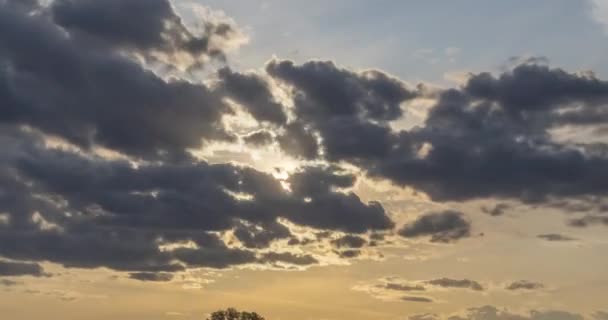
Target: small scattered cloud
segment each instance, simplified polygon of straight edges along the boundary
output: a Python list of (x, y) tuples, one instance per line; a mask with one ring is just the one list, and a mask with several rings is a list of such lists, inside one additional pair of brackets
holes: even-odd
[(417, 296), (404, 296), (400, 298), (402, 299), (400, 300), (412, 302), (417, 302), (430, 303), (434, 301), (433, 299), (427, 297)]
[(365, 292), (374, 297), (381, 300), (394, 301), (403, 300), (417, 302), (431, 302), (435, 301), (431, 297), (423, 296), (415, 296), (411, 295), (403, 296), (406, 292), (411, 294), (420, 293), (429, 293), (438, 291), (467, 289), (473, 291), (481, 291), (485, 290), (484, 286), (480, 283), (476, 281), (468, 279), (452, 279), (446, 277), (428, 280), (405, 280), (394, 276), (379, 279), (375, 282), (362, 284), (353, 287), (353, 290), (358, 291)]
[(455, 241), (464, 238), (469, 237), (471, 232), (471, 223), (463, 213), (453, 210), (446, 210), (439, 212), (433, 212), (422, 215), (415, 220), (404, 225), (398, 232), (399, 235), (406, 238), (414, 238), (424, 236), (431, 236), (430, 242), (446, 243)]
[(534, 282), (525, 280), (520, 280), (511, 283), (506, 286), (505, 289), (513, 291), (522, 290), (536, 290), (545, 288), (544, 284), (538, 282)]
[(138, 272), (136, 273), (131, 273), (129, 274), (129, 278), (136, 280), (148, 282), (167, 282), (172, 280), (173, 279), (173, 275), (169, 273), (165, 273), (159, 272), (161, 273), (147, 272)]
[(438, 320), (439, 318), (440, 317), (436, 314), (430, 313), (426, 313), (424, 314), (417, 314), (408, 316), (408, 320)]
[(419, 284), (410, 285), (406, 284), (398, 283), (393, 283), (389, 282), (383, 285), (378, 285), (382, 288), (389, 289), (387, 290), (406, 291), (426, 291), (425, 287)]
[(564, 242), (577, 241), (578, 239), (566, 235), (554, 233), (550, 233), (548, 234), (541, 234), (537, 236), (539, 238), (547, 241), (556, 242)]
[(467, 279), (459, 279), (441, 278), (427, 281), (427, 283), (436, 286), (447, 288), (465, 288), (477, 291), (483, 291), (484, 287), (478, 282), (473, 280)]

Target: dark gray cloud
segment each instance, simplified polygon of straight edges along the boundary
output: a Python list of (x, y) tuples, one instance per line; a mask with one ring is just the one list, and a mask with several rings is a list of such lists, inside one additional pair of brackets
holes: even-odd
[(518, 280), (520, 281), (516, 281), (509, 284), (505, 287), (508, 290), (513, 290), (511, 291), (520, 290), (535, 290), (542, 289), (545, 287), (543, 283), (533, 282), (525, 280)]
[(27, 12), (31, 12), (32, 10), (36, 10), (40, 9), (40, 4), (38, 0), (1, 0), (0, 4), (5, 5), (13, 9), (25, 10)]
[(288, 238), (292, 235), (288, 228), (281, 224), (276, 222), (271, 222), (259, 226), (242, 224), (242, 223), (235, 228), (234, 233), (235, 237), (247, 248), (266, 248), (275, 240)]
[[(330, 160), (348, 159), (353, 161), (363, 158), (379, 158), (388, 155), (392, 138), (388, 122), (400, 118), (403, 113), (400, 104), (417, 96), (417, 92), (406, 87), (404, 83), (379, 71), (373, 70), (358, 73), (336, 66), (332, 61), (310, 61), (298, 66), (290, 61), (282, 61), (272, 60), (266, 66), (267, 73), (276, 80), (287, 84), (292, 87), (296, 115), (299, 127), (304, 127), (318, 133), (322, 139), (326, 158)], [(303, 155), (295, 148), (284, 148), (289, 152), (298, 156)], [(285, 143), (286, 147), (296, 143)]]
[[(389, 128), (388, 122), (403, 117), (400, 104), (419, 95), (421, 90), (408, 90), (402, 83), (380, 72), (358, 73), (338, 67), (332, 62), (312, 61), (297, 65), (292, 62), (272, 60), (265, 69), (271, 77), (292, 87), (296, 118), (294, 124), (320, 135), (322, 152), (308, 152), (306, 158), (322, 157), (331, 161), (347, 161), (364, 169), (373, 176), (386, 178), (400, 185), (406, 185), (425, 192), (435, 200), (465, 200), (479, 198), (512, 198), (528, 202), (548, 202), (549, 198), (605, 195), (608, 190), (608, 154), (604, 143), (576, 144), (554, 141), (551, 131), (566, 125), (581, 126), (605, 125), (608, 120), (608, 83), (590, 74), (577, 74), (539, 64), (534, 60), (529, 60), (497, 76), (487, 73), (474, 74), (462, 88), (444, 90), (438, 93), (438, 99), (423, 124), (408, 131), (395, 132)], [(287, 152), (301, 156), (303, 152), (293, 152), (294, 143), (281, 145)], [(496, 216), (505, 210), (504, 205), (486, 211)], [(421, 155), (422, 148), (428, 148), (426, 154)]]
[[(388, 178), (399, 184), (412, 186), (427, 193), (435, 200), (462, 200), (478, 198), (514, 198), (528, 202), (546, 201), (550, 197), (570, 197), (605, 194), (608, 189), (604, 177), (608, 176), (608, 159), (605, 155), (587, 151), (593, 146), (581, 145), (574, 146), (554, 141), (549, 131), (567, 124), (580, 126), (583, 122), (575, 119), (589, 116), (598, 121), (603, 121), (596, 114), (605, 110), (608, 86), (605, 82), (592, 77), (567, 73), (563, 70), (534, 65), (521, 65), (497, 78), (487, 74), (474, 75), (462, 90), (454, 89), (443, 91), (439, 96), (438, 102), (432, 107), (424, 124), (407, 132), (399, 132), (392, 154), (379, 161), (371, 162), (366, 166), (372, 174)], [(418, 151), (426, 143), (432, 147), (426, 156), (420, 157)], [(564, 109), (572, 104), (582, 105), (578, 109), (568, 111)]]
[(0, 276), (34, 276), (36, 277), (47, 276), (43, 269), (40, 265), (36, 263), (16, 262), (4, 261), (0, 260)]
[(305, 104), (298, 106), (307, 110), (297, 110), (302, 114), (314, 116), (314, 114), (331, 115), (357, 115), (376, 120), (395, 120), (403, 114), (399, 104), (405, 100), (416, 96), (415, 92), (409, 90), (400, 80), (391, 77), (379, 71), (372, 70), (359, 73), (337, 67), (332, 61), (310, 61), (298, 66), (290, 61), (281, 61), (273, 60), (267, 64), (266, 71), (273, 77), (289, 84), (299, 91), (300, 97), (307, 100)]
[(131, 273), (129, 274), (129, 278), (141, 281), (150, 282), (167, 282), (172, 280), (174, 276), (170, 273), (166, 273), (158, 272), (160, 273), (148, 272), (138, 272), (136, 273)]
[[(71, 34), (72, 29), (65, 29), (49, 20), (46, 12), (30, 14), (0, 4), (0, 40), (3, 44), (0, 53), (0, 122), (34, 127), (46, 133), (57, 135), (84, 148), (100, 145), (126, 154), (142, 157), (184, 158), (187, 154), (185, 149), (199, 147), (203, 140), (222, 140), (233, 139), (232, 135), (225, 131), (221, 122), (221, 116), (232, 111), (222, 101), (220, 95), (204, 85), (177, 79), (164, 80), (127, 57), (114, 47), (95, 45)], [(168, 6), (168, 1), (56, 1), (52, 7), (54, 11), (66, 10), (80, 22), (109, 23), (114, 19), (126, 18), (123, 24), (138, 25), (156, 17), (157, 6)], [(131, 10), (122, 11), (122, 5), (143, 8), (137, 11), (147, 17), (141, 20), (130, 19)], [(127, 37), (135, 37), (115, 23), (108, 27)], [(108, 20), (102, 17), (105, 13), (118, 16)], [(100, 15), (96, 16), (96, 7), (102, 7)], [(147, 5), (151, 7), (151, 11), (146, 10)], [(78, 19), (78, 14), (85, 15)]]
[(435, 279), (426, 281), (426, 283), (436, 286), (447, 288), (464, 288), (473, 290), (478, 291), (483, 291), (484, 287), (478, 282), (473, 280), (467, 279), (456, 279), (444, 278)]
[[(162, 53), (169, 56), (173, 60), (180, 60), (179, 55), (187, 54), (191, 59), (191, 64), (203, 64), (208, 58), (215, 57), (224, 59), (223, 48), (214, 41), (216, 37), (229, 39), (236, 34), (234, 26), (224, 23), (214, 23), (207, 21), (203, 22), (204, 28), (201, 35), (197, 35), (186, 27), (179, 16), (174, 12), (169, 0), (107, 0), (103, 1), (87, 0), (56, 0), (51, 5), (52, 19), (56, 24), (69, 31), (73, 37), (86, 38), (82, 40), (101, 42), (100, 46), (110, 46), (125, 50), (135, 51), (149, 58), (153, 58), (155, 53)], [(137, 14), (137, 19), (133, 19), (133, 14)]]
[(608, 216), (602, 215), (595, 215), (591, 214), (580, 218), (574, 218), (569, 220), (568, 223), (570, 226), (577, 227), (587, 227), (593, 225), (601, 225), (608, 226)]
[(415, 296), (404, 296), (400, 298), (403, 301), (412, 302), (416, 302), (429, 303), (433, 302), (433, 300), (429, 298), (425, 297)]
[(331, 243), (335, 246), (339, 248), (343, 247), (350, 248), (361, 248), (367, 244), (367, 241), (363, 238), (359, 236), (353, 235), (345, 235), (337, 239), (332, 240)]
[(550, 234), (541, 234), (537, 236), (539, 238), (548, 241), (563, 242), (570, 241), (574, 241), (578, 240), (578, 239), (568, 236), (560, 234), (552, 233), (548, 233)]
[(504, 110), (513, 116), (520, 118), (526, 113), (532, 113), (540, 111), (555, 111), (571, 103), (583, 103), (585, 110), (575, 111), (570, 115), (581, 115), (607, 102), (608, 94), (608, 83), (589, 76), (572, 74), (560, 69), (553, 69), (547, 66), (531, 63), (526, 63), (515, 67), (512, 71), (503, 73), (499, 77), (495, 77), (489, 73), (480, 73), (471, 78), (463, 89), (474, 98), (498, 102)]
[(207, 247), (192, 249), (194, 248), (180, 248), (173, 251), (173, 256), (177, 259), (184, 262), (191, 267), (204, 267), (222, 269), (237, 265), (252, 264), (257, 261), (256, 255), (253, 251), (225, 247), (222, 244), (221, 246)]
[(431, 242), (451, 242), (462, 238), (469, 237), (471, 232), (471, 223), (465, 217), (463, 213), (451, 210), (439, 212), (433, 212), (422, 215), (415, 220), (403, 226), (398, 232), (399, 235), (406, 238), (412, 238), (426, 236), (431, 236)]
[[(294, 207), (288, 218), (294, 222), (322, 229), (328, 229), (359, 233), (369, 230), (382, 230), (391, 229), (394, 225), (379, 202), (372, 202), (364, 205), (354, 192), (342, 192), (338, 190), (353, 187), (356, 180), (356, 176), (344, 172), (336, 167), (329, 167), (306, 167), (302, 170), (291, 175), (287, 181), (290, 185), (293, 196), (298, 197), (303, 200), (299, 207)], [(345, 211), (341, 212), (340, 207)]]
[(289, 123), (284, 129), (284, 132), (278, 136), (278, 140), (279, 144), (283, 150), (292, 156), (309, 160), (318, 158), (320, 147), (318, 143), (317, 138), (309, 128), (301, 123), (297, 122)]
[[(394, 225), (378, 203), (365, 204), (355, 195), (337, 190), (353, 186), (355, 178), (332, 167), (308, 167), (300, 169), (287, 180), (293, 191), (286, 191), (279, 182), (270, 175), (250, 168), (224, 164), (211, 165), (203, 162), (175, 163), (143, 163), (136, 167), (124, 160), (111, 160), (54, 149), (47, 149), (38, 134), (18, 129), (1, 127), (0, 140), (5, 148), (0, 160), (0, 211), (9, 213), (8, 224), (0, 224), (0, 256), (21, 260), (50, 261), (69, 267), (91, 268), (106, 267), (117, 270), (140, 272), (172, 272), (191, 267), (225, 268), (241, 264), (267, 263), (272, 256), (261, 257), (254, 249), (267, 248), (274, 240), (290, 238), (291, 234), (285, 226), (277, 222), (280, 217), (305, 226), (348, 232), (364, 232), (377, 229), (390, 229)], [(212, 231), (226, 232), (231, 230), (247, 249), (229, 247)], [(184, 247), (173, 250), (160, 250), (159, 245), (192, 241), (197, 247)], [(313, 264), (310, 258), (292, 258), (292, 262)], [(44, 228), (36, 221), (34, 211), (49, 227)], [(243, 200), (238, 194), (248, 195)]]
[(352, 249), (348, 249), (346, 250), (336, 251), (339, 257), (347, 259), (350, 259), (358, 257), (362, 254), (361, 250)]
[(234, 72), (228, 68), (221, 68), (218, 72), (221, 83), (221, 89), (225, 91), (227, 96), (244, 106), (249, 113), (257, 120), (261, 122), (267, 122), (278, 125), (286, 124), (287, 116), (282, 105), (275, 101), (272, 95), (269, 83), (254, 73), (242, 73)]
[[(407, 131), (393, 131), (390, 122), (404, 118), (403, 104), (423, 94), (423, 87), (409, 88), (400, 80), (377, 70), (355, 72), (324, 60), (301, 63), (273, 60), (266, 65), (266, 75), (221, 69), (214, 85), (162, 77), (146, 68), (159, 61), (171, 68), (198, 68), (208, 60), (225, 56), (221, 44), (237, 34), (233, 25), (203, 21), (201, 33), (188, 29), (167, 0), (94, 1), (58, 0), (43, 8), (34, 1), (0, 1), (0, 141), (4, 151), (0, 155), (0, 211), (9, 215), (8, 223), (0, 223), (0, 256), (23, 261), (50, 261), (69, 267), (93, 268), (105, 267), (141, 275), (179, 271), (191, 267), (225, 268), (241, 264), (284, 262), (299, 265), (315, 264), (315, 257), (261, 252), (279, 239), (295, 239), (280, 219), (327, 232), (361, 233), (391, 229), (395, 226), (379, 202), (363, 202), (352, 190), (356, 176), (331, 165), (300, 168), (286, 180), (290, 192), (270, 174), (230, 164), (211, 164), (193, 159), (187, 151), (213, 141), (234, 141), (238, 135), (224, 127), (222, 117), (234, 113), (226, 98), (237, 102), (266, 128), (243, 138), (246, 143), (263, 146), (275, 140), (285, 152), (302, 159), (354, 164), (370, 175), (425, 192), (435, 200), (465, 200), (477, 198), (514, 198), (529, 202), (542, 202), (548, 199), (605, 195), (608, 190), (608, 154), (606, 144), (567, 144), (552, 140), (550, 130), (566, 125), (601, 126), (607, 122), (608, 83), (590, 74), (574, 74), (528, 61), (498, 76), (487, 73), (476, 74), (461, 88), (441, 91), (424, 124)], [(430, 236), (432, 242), (451, 242), (471, 235), (471, 223), (458, 211), (428, 213), (405, 225), (398, 233), (405, 238)], [(81, 152), (49, 149), (43, 139), (52, 134), (80, 148)], [(294, 107), (289, 110), (273, 97), (275, 82), (289, 88)], [(135, 162), (98, 157), (91, 151), (98, 146), (130, 156)], [(608, 224), (604, 215), (590, 215), (570, 221), (573, 226)], [(228, 245), (217, 235), (231, 231), (244, 247)], [(349, 235), (338, 247), (361, 248), (360, 237)], [(348, 249), (337, 252), (345, 258), (359, 256), (360, 250)], [(160, 250), (162, 244), (195, 243), (172, 250)], [(498, 216), (506, 208), (497, 206), (487, 212)], [(142, 65), (135, 57), (148, 59)]]

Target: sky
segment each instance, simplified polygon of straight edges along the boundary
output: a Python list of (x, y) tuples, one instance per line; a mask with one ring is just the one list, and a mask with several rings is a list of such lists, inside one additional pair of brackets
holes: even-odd
[(608, 5), (608, 0), (459, 1), (125, 0), (0, 0), (0, 295), (2, 319), (123, 320), (204, 319), (213, 311), (229, 307), (258, 312), (268, 319), (287, 320), (608, 320), (608, 271)]

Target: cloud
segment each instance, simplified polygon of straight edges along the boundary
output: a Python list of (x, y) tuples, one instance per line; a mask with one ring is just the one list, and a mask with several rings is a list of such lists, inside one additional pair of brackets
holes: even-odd
[(506, 286), (506, 289), (509, 290), (513, 291), (518, 290), (535, 290), (542, 289), (545, 287), (543, 283), (533, 282), (525, 280), (520, 280), (511, 283)]
[(440, 242), (444, 243), (453, 241), (470, 236), (471, 228), (470, 222), (466, 219), (463, 213), (451, 210), (447, 210), (440, 212), (433, 212), (422, 215), (415, 220), (404, 225), (398, 232), (399, 235), (406, 238), (412, 238), (424, 236), (431, 236), (431, 242)]
[(509, 320), (513, 319), (530, 320), (584, 320), (583, 315), (572, 313), (566, 311), (546, 310), (540, 311), (534, 310), (530, 311), (528, 315), (522, 315), (512, 312), (507, 309), (500, 310), (493, 306), (484, 306), (482, 307), (469, 309), (464, 315), (451, 317), (451, 319), (491, 320)]
[(244, 106), (251, 115), (258, 121), (280, 125), (285, 124), (287, 120), (287, 116), (281, 104), (276, 102), (271, 92), (271, 85), (259, 76), (253, 73), (242, 73), (234, 72), (228, 68), (221, 68), (218, 72), (221, 83), (221, 88), (226, 91), (227, 96)]
[(0, 277), (5, 276), (32, 276), (37, 277), (48, 276), (40, 265), (35, 263), (17, 262), (4, 261), (0, 260)]
[(385, 230), (393, 228), (394, 224), (388, 216), (380, 203), (372, 201), (367, 204), (363, 204), (358, 196), (352, 192), (339, 192), (339, 189), (345, 189), (353, 187), (356, 177), (342, 171), (335, 167), (307, 167), (291, 175), (287, 181), (290, 185), (293, 196), (299, 199), (299, 205), (293, 207), (290, 214), (285, 217), (295, 223), (310, 226), (316, 228), (338, 230), (348, 232), (360, 233), (370, 230)]
[(424, 314), (420, 314), (412, 315), (408, 316), (408, 319), (411, 320), (437, 320), (439, 319), (437, 314), (426, 313)]
[(412, 320), (437, 320), (441, 319), (452, 320), (581, 320), (585, 319), (582, 315), (565, 311), (551, 310), (532, 310), (525, 314), (513, 312), (506, 308), (498, 308), (494, 306), (487, 305), (482, 307), (470, 308), (461, 313), (452, 315), (442, 315), (440, 316), (435, 314), (413, 315), (408, 318)]
[[(199, 35), (186, 27), (179, 16), (175, 13), (169, 1), (165, 0), (133, 1), (111, 0), (102, 2), (91, 0), (60, 0), (52, 2), (50, 10), (53, 21), (66, 30), (74, 37), (83, 38), (88, 41), (101, 42), (97, 45), (114, 47), (119, 49), (134, 51), (150, 59), (166, 59), (172, 63), (186, 62), (186, 68), (203, 64), (211, 58), (225, 59), (223, 49), (220, 45), (223, 39), (233, 37), (238, 34), (234, 26), (227, 23), (217, 23), (213, 21), (205, 21)], [(138, 14), (136, 24), (132, 18), (134, 11)]]
[(293, 122), (285, 126), (284, 133), (277, 138), (277, 139), (282, 149), (289, 154), (295, 157), (310, 160), (318, 158), (320, 147), (316, 138), (310, 128), (298, 122)]
[[(278, 136), (279, 145), (288, 154), (306, 159), (323, 159), (330, 162), (345, 161), (362, 169), (373, 177), (386, 178), (399, 185), (409, 186), (426, 193), (437, 201), (497, 198), (549, 203), (551, 199), (559, 197), (571, 198), (603, 195), (608, 187), (594, 176), (608, 175), (603, 169), (608, 162), (608, 152), (602, 151), (602, 144), (560, 142), (552, 137), (554, 130), (568, 126), (598, 127), (608, 122), (608, 83), (589, 73), (572, 73), (546, 65), (547, 58), (532, 57), (519, 61), (510, 69), (498, 75), (487, 73), (472, 74), (461, 88), (442, 90), (435, 93), (437, 100), (423, 124), (408, 130), (394, 131), (388, 122), (403, 118), (402, 104), (426, 93), (422, 86), (412, 89), (399, 80), (377, 70), (356, 72), (340, 67), (330, 61), (311, 61), (298, 65), (290, 61), (271, 60), (265, 70), (274, 80), (291, 88), (294, 118)], [(490, 214), (500, 215), (508, 208), (505, 203), (484, 210)]]
[(549, 234), (541, 234), (537, 236), (539, 238), (548, 241), (562, 242), (571, 241), (575, 241), (579, 239), (573, 238), (565, 235), (559, 234), (551, 233)]
[(569, 225), (575, 227), (587, 227), (593, 225), (603, 225), (608, 226), (608, 216), (596, 215), (586, 215), (582, 217), (570, 219), (568, 222)]
[[(608, 84), (593, 77), (577, 75), (539, 65), (521, 65), (497, 78), (485, 73), (472, 76), (462, 90), (447, 90), (442, 93), (437, 103), (430, 111), (424, 126), (401, 134), (394, 155), (369, 165), (373, 174), (386, 177), (400, 184), (411, 186), (427, 193), (435, 200), (462, 200), (478, 198), (513, 198), (528, 202), (541, 202), (552, 196), (572, 197), (587, 195), (599, 195), (606, 192), (606, 185), (596, 178), (605, 174), (607, 157), (585, 151), (592, 146), (580, 145), (578, 149), (557, 143), (549, 137), (548, 130), (565, 125), (596, 125), (604, 122), (605, 104), (608, 97)], [(424, 143), (432, 144), (432, 149), (424, 159), (417, 158), (417, 151)], [(570, 111), (564, 108), (577, 102), (581, 107)]]
[[(367, 292), (371, 295), (380, 299), (396, 300), (400, 298), (400, 293), (407, 292), (429, 292), (459, 289), (467, 289), (476, 292), (480, 292), (485, 291), (488, 286), (474, 280), (468, 279), (457, 279), (445, 277), (427, 280), (422, 280), (408, 281), (395, 277), (386, 277), (379, 280), (380, 284), (363, 284), (352, 288), (355, 290)], [(535, 282), (526, 280), (519, 280), (508, 283), (504, 285), (504, 290), (513, 291), (526, 291), (541, 290), (545, 288), (545, 285), (539, 282)]]
[(484, 289), (482, 285), (476, 281), (467, 279), (458, 279), (442, 278), (437, 279), (429, 280), (425, 283), (446, 288), (466, 288), (477, 291), (483, 291)]
[[(107, 159), (46, 147), (38, 134), (18, 129), (2, 127), (0, 138), (5, 150), (0, 158), (0, 177), (4, 190), (0, 195), (0, 210), (10, 216), (9, 223), (0, 227), (0, 255), (17, 260), (50, 261), (69, 267), (90, 268), (105, 267), (122, 271), (151, 272), (173, 272), (196, 267), (224, 268), (245, 264), (265, 264), (271, 259), (299, 264), (315, 262), (309, 258), (263, 255), (255, 249), (267, 248), (276, 240), (290, 238), (291, 232), (277, 220), (284, 219), (306, 226), (334, 231), (362, 233), (371, 230), (392, 228), (393, 224), (379, 203), (364, 204), (354, 193), (344, 193), (336, 189), (353, 187), (355, 176), (326, 167), (304, 167), (295, 172), (286, 180), (293, 191), (287, 191), (272, 175), (249, 168), (225, 164), (210, 165), (204, 162), (172, 163), (143, 163), (136, 167), (127, 161)], [(228, 246), (217, 232), (232, 232), (244, 247)], [(33, 218), (35, 213), (55, 228), (42, 228)], [(160, 249), (176, 244), (174, 249)]]
[[(445, 277), (441, 278), (426, 280), (405, 280), (393, 276), (379, 279), (377, 282), (362, 284), (355, 286), (353, 290), (365, 292), (378, 299), (393, 301), (403, 300), (403, 293), (430, 293), (439, 291), (467, 289), (476, 292), (481, 292), (485, 290), (485, 286), (477, 281), (468, 279), (454, 279)], [(432, 299), (428, 297), (421, 298)], [(406, 296), (409, 297), (416, 297), (414, 296)]]
[(434, 301), (430, 298), (418, 296), (404, 296), (400, 298), (403, 301), (411, 302), (415, 302), (430, 303)]
[(363, 238), (358, 236), (352, 235), (345, 235), (337, 239), (332, 240), (331, 243), (335, 246), (339, 248), (343, 247), (352, 248), (361, 248), (367, 244), (367, 241)]
[(241, 223), (233, 231), (234, 236), (247, 248), (265, 248), (269, 246), (273, 240), (289, 238), (291, 235), (289, 229), (285, 226), (277, 222), (272, 222), (259, 226)]
[[(602, 144), (561, 142), (552, 138), (552, 131), (567, 126), (599, 127), (608, 123), (608, 83), (589, 73), (572, 73), (545, 65), (546, 58), (525, 59), (512, 68), (498, 75), (487, 73), (473, 74), (461, 88), (441, 90), (424, 123), (409, 130), (394, 131), (387, 123), (402, 118), (401, 104), (425, 93), (422, 88), (410, 89), (403, 83), (379, 71), (355, 72), (341, 68), (329, 61), (312, 61), (297, 65), (290, 61), (273, 60), (267, 64), (266, 71), (276, 81), (291, 86), (295, 117), (291, 124), (298, 134), (284, 135), (281, 145), (286, 152), (309, 159), (320, 158), (333, 162), (345, 161), (364, 170), (373, 177), (388, 179), (399, 185), (409, 186), (426, 193), (435, 201), (466, 200), (482, 198), (514, 199), (530, 203), (549, 202), (550, 198), (565, 197), (601, 196), (607, 192), (608, 186), (596, 177), (607, 176), (608, 153), (603, 151)], [(306, 153), (298, 142), (308, 138)], [(505, 208), (499, 207), (492, 212), (499, 214)]]
[(379, 287), (384, 288), (389, 290), (404, 291), (424, 291), (426, 290), (424, 286), (416, 284), (417, 285), (412, 285), (397, 283), (388, 282), (383, 285), (379, 285)]
[[(233, 111), (223, 103), (219, 94), (206, 86), (179, 79), (164, 80), (122, 52), (133, 47), (142, 50), (159, 47), (163, 50), (187, 50), (164, 41), (200, 41), (189, 37), (173, 13), (167, 0), (137, 1), (64, 1), (55, 1), (41, 12), (30, 14), (1, 3), (0, 18), (2, 25), (0, 35), (3, 47), (0, 51), (0, 98), (2, 102), (0, 118), (4, 124), (26, 125), (40, 130), (47, 134), (58, 136), (85, 149), (101, 146), (129, 155), (141, 157), (185, 158), (188, 154), (186, 149), (200, 147), (203, 140), (230, 140), (235, 138), (223, 128), (222, 116)], [(177, 31), (164, 34), (161, 29), (171, 19)], [(136, 21), (130, 16), (135, 8), (140, 14)], [(89, 38), (100, 40), (99, 44)]]
[(311, 255), (306, 255), (308, 254), (302, 255), (295, 254), (288, 252), (268, 252), (263, 255), (261, 259), (262, 262), (275, 264), (278, 263), (285, 263), (298, 266), (303, 266), (317, 264), (320, 262)]
[(144, 272), (140, 272), (136, 273), (130, 273), (129, 276), (132, 279), (149, 282), (167, 282), (172, 280), (173, 279), (173, 275), (169, 273), (164, 273)]
[[(380, 70), (352, 70), (331, 61), (308, 61), (300, 64), (273, 58), (261, 72), (242, 72), (226, 67), (199, 81), (190, 81), (174, 70), (199, 71), (211, 61), (224, 59), (229, 42), (240, 35), (235, 24), (214, 19), (202, 21), (199, 29), (186, 25), (167, 0), (133, 1), (57, 0), (44, 7), (33, 1), (0, 1), (0, 143), (4, 149), (0, 156), (0, 256), (17, 261), (4, 270), (27, 269), (42, 260), (76, 268), (111, 268), (144, 278), (201, 267), (226, 268), (242, 265), (313, 265), (321, 260), (313, 254), (279, 251), (275, 244), (289, 241), (291, 245), (305, 247), (307, 240), (297, 241), (287, 224), (308, 228), (340, 249), (334, 253), (343, 258), (358, 257), (369, 240), (361, 234), (394, 229), (395, 224), (380, 202), (363, 200), (353, 191), (359, 173), (425, 192), (435, 201), (469, 200), (481, 198), (514, 199), (532, 203), (548, 203), (554, 198), (603, 197), (608, 191), (608, 153), (604, 144), (562, 142), (551, 137), (554, 130), (566, 126), (600, 127), (608, 122), (608, 83), (589, 73), (580, 75), (527, 60), (500, 74), (474, 73), (461, 87), (431, 91), (421, 85), (414, 87)], [(239, 136), (250, 147), (274, 143), (298, 161), (288, 177), (280, 178), (254, 168), (219, 162), (211, 164), (192, 155), (210, 145), (236, 143)], [(459, 211), (427, 212), (397, 231), (404, 238), (430, 237), (430, 242), (450, 242), (471, 236), (471, 222)], [(392, 122), (405, 119), (408, 102), (429, 95), (436, 100), (424, 122), (407, 130), (393, 129)], [(256, 120), (258, 126), (245, 132), (229, 127), (224, 118), (244, 111)], [(607, 223), (603, 215), (590, 215), (570, 221), (575, 226)], [(444, 279), (443, 285), (475, 287), (455, 280)], [(505, 208), (498, 205), (487, 212), (498, 216)]]
[[(294, 129), (301, 128), (318, 133), (323, 141), (325, 156), (328, 160), (335, 161), (343, 159), (377, 158), (388, 154), (392, 138), (388, 122), (400, 118), (403, 114), (400, 104), (419, 95), (416, 91), (409, 88), (403, 82), (380, 71), (372, 70), (357, 72), (338, 67), (332, 61), (310, 61), (298, 66), (291, 61), (272, 60), (266, 66), (266, 72), (276, 81), (289, 85), (292, 89), (295, 116), (297, 120), (293, 123)], [(285, 138), (284, 149), (297, 156), (297, 144)]]
[(337, 251), (338, 254), (341, 258), (350, 259), (358, 257), (361, 255), (361, 250), (347, 249), (349, 250), (345, 250)]

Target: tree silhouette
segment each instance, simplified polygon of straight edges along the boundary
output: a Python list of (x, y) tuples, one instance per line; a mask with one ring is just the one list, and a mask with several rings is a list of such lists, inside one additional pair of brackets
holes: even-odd
[(240, 312), (233, 308), (229, 308), (225, 310), (221, 310), (213, 312), (207, 320), (265, 320), (265, 318), (258, 314), (254, 312), (248, 312), (244, 311)]

